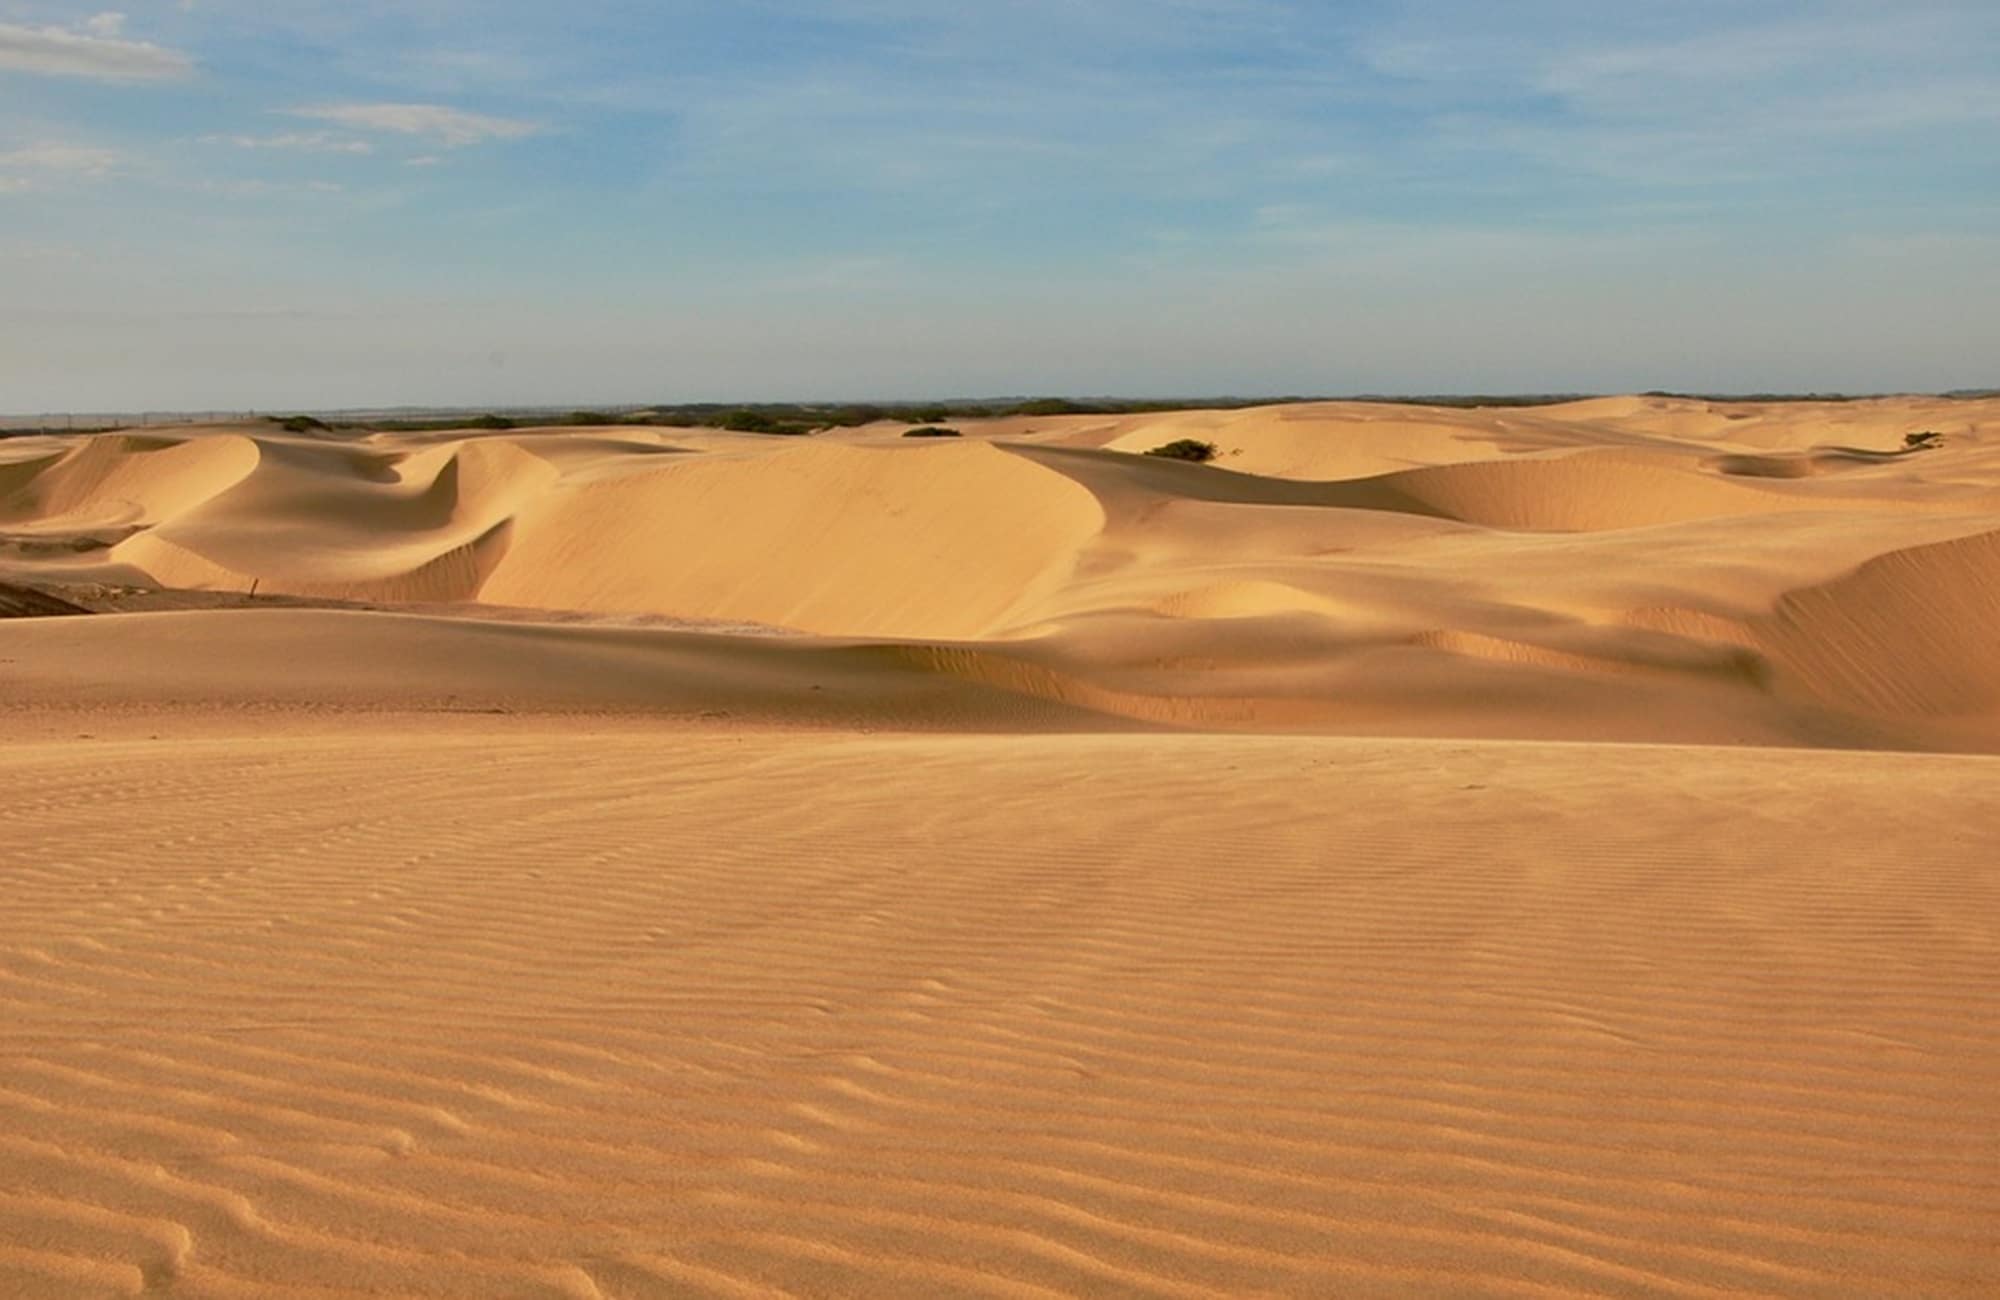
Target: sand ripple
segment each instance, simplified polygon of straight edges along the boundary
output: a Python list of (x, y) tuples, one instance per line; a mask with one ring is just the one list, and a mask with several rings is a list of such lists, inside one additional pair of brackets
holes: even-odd
[(1495, 1295), (1990, 1295), (1999, 1284), (2000, 1160), (2000, 782), (1989, 758), (1214, 737), (680, 738), (552, 732), (21, 745), (0, 755), (8, 796), (0, 887), (0, 1292), (10, 1296)]

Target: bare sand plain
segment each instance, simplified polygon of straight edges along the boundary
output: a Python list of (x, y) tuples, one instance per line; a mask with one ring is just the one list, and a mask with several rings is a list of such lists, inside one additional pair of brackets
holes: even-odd
[[(1355, 404), (967, 423), (962, 440), (904, 440), (892, 425), (796, 440), (642, 428), (328, 438), (256, 426), (0, 441), (0, 885), (0, 1294), (29, 1296), (1280, 1295), (1987, 1295), (2000, 1285), (2000, 402), (1912, 399), (1756, 406), (1622, 397), (1553, 407), (1470, 411)], [(1179, 436), (1218, 444), (1209, 467), (1130, 455)]]

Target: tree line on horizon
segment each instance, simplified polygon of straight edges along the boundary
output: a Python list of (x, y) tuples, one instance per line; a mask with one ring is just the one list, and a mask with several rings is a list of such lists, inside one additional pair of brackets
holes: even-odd
[[(481, 413), (475, 408), (410, 408), (382, 413), (328, 411), (262, 417), (295, 432), (338, 431), (426, 432), (465, 429), (505, 430), (523, 425), (619, 426), (705, 428), (774, 435), (801, 435), (880, 422), (935, 426), (949, 421), (1007, 417), (1114, 416), (1192, 409), (1237, 410), (1251, 407), (1337, 401), (1469, 409), (1530, 407), (1607, 396), (1599, 393), (1566, 392), (1517, 394), (1366, 394), (1335, 396), (1198, 397), (1154, 399), (1040, 397), (909, 402), (709, 402), (594, 409), (504, 407)], [(1707, 393), (1652, 388), (1639, 396), (1727, 403), (1846, 402), (1888, 395), (1811, 392)], [(119, 423), (53, 423), (0, 424), (0, 438), (39, 434), (108, 432), (129, 426)], [(2000, 397), (2000, 388), (1963, 388), (1933, 394), (1946, 400), (1985, 400)]]
[[(561, 412), (515, 410), (510, 414), (450, 415), (322, 421), (310, 416), (291, 417), (321, 428), (358, 428), (394, 432), (464, 428), (507, 429), (521, 424), (706, 428), (747, 433), (794, 436), (883, 422), (928, 426), (959, 420), (1017, 417), (1116, 416), (1193, 409), (1227, 410), (1328, 401), (1427, 406), (1457, 409), (1518, 408), (1585, 400), (1607, 394), (1564, 392), (1519, 394), (1365, 394), (1334, 397), (1285, 396), (1147, 399), (1042, 397), (1020, 400), (953, 400), (913, 403), (887, 402), (819, 403), (808, 402), (668, 403), (638, 408)], [(1850, 402), (1881, 394), (1813, 393), (1703, 393), (1655, 389), (1639, 394), (1644, 397), (1730, 403)], [(1967, 389), (1938, 394), (1942, 398), (1968, 400), (2000, 396), (2000, 389)]]

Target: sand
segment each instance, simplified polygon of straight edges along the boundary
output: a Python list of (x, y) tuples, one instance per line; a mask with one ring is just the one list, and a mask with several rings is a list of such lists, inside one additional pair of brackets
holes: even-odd
[[(315, 439), (257, 425), (0, 443), (0, 1295), (623, 1297), (701, 1295), (1992, 1295), (2000, 1286), (2000, 403), (1908, 399), (1753, 407), (1626, 397), (1550, 408), (1467, 411), (1351, 404), (965, 423), (966, 439), (904, 442), (893, 425), (794, 440), (642, 428)], [(1177, 436), (1217, 442), (1214, 467), (1130, 456)], [(1943, 431), (1940, 450), (1899, 454), (1905, 432)]]

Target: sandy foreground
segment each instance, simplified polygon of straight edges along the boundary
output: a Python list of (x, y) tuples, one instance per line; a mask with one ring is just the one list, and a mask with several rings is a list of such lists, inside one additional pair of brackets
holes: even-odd
[[(0, 1296), (1994, 1295), (2000, 1283), (2000, 403), (1917, 400), (1740, 408), (1636, 397), (1512, 412), (1327, 405), (966, 425), (966, 439), (912, 444), (887, 427), (797, 441), (639, 428), (325, 440), (254, 427), (0, 442)], [(1181, 435), (1216, 441), (1219, 468), (1126, 455)], [(1928, 428), (1944, 447), (1899, 455), (1903, 434)]]

